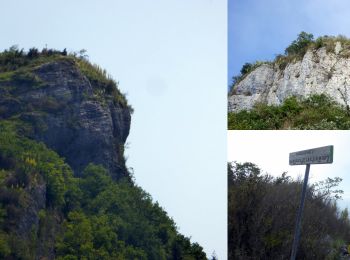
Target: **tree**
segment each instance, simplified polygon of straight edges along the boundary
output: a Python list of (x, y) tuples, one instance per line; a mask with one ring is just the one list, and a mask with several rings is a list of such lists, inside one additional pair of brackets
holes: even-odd
[(57, 243), (57, 249), (58, 255), (66, 255), (70, 254), (76, 256), (80, 259), (85, 257), (87, 259), (91, 257), (93, 253), (93, 236), (91, 224), (88, 218), (81, 212), (74, 211), (69, 213), (68, 220), (65, 224), (65, 230), (64, 239)]
[(112, 183), (110, 176), (108, 174), (107, 170), (100, 165), (89, 164), (85, 169), (83, 173), (82, 180), (81, 178), (80, 185), (81, 189), (84, 190), (86, 195), (87, 195), (87, 199), (94, 198), (102, 191), (106, 189), (106, 187)]
[(30, 48), (27, 54), (27, 57), (30, 58), (35, 58), (39, 56), (39, 53), (38, 49), (33, 47), (34, 48)]
[(304, 55), (306, 51), (308, 46), (312, 43), (313, 43), (313, 34), (305, 33), (307, 32), (302, 31), (298, 36), (298, 38), (291, 43), (285, 50), (285, 54), (288, 55)]
[(81, 49), (78, 54), (79, 54), (79, 58), (86, 60), (88, 60), (89, 55), (88, 57), (87, 52), (87, 50), (85, 49)]
[[(302, 181), (292, 179), (284, 172), (280, 177), (274, 178), (267, 174), (262, 174), (260, 168), (252, 163), (229, 163), (228, 168), (229, 185), (228, 190), (228, 239), (229, 259), (289, 259), (293, 238), (296, 213), (299, 204)], [(318, 185), (308, 187), (302, 225), (302, 234), (297, 259), (331, 259), (331, 253), (338, 250), (335, 241), (340, 241), (344, 244), (348, 244), (350, 240), (350, 226), (347, 209), (340, 213), (335, 201), (339, 196), (338, 185), (342, 179), (336, 178), (329, 178)]]
[(241, 75), (244, 75), (251, 71), (253, 67), (253, 64), (249, 63), (245, 63), (242, 67), (240, 71)]
[(341, 194), (344, 194), (343, 190), (337, 189), (336, 188), (338, 187), (342, 180), (343, 179), (339, 177), (331, 178), (328, 177), (326, 180), (317, 182), (311, 186), (314, 190), (315, 195), (319, 198), (323, 199), (325, 201), (329, 201), (334, 200), (341, 199)]

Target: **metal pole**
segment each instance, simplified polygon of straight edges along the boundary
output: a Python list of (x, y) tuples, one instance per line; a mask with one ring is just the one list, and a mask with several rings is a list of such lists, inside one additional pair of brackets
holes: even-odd
[(304, 181), (303, 185), (301, 198), (300, 205), (297, 216), (295, 228), (294, 239), (293, 243), (291, 256), (291, 260), (295, 260), (300, 237), (301, 224), (302, 216), (304, 205), (306, 193), (308, 178), (309, 176), (310, 164), (307, 164), (305, 174)]

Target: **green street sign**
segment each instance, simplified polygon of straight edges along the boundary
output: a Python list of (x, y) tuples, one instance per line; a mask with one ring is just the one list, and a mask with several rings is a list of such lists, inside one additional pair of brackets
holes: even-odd
[(328, 164), (333, 163), (333, 145), (329, 145), (331, 146), (326, 146), (312, 149), (295, 152), (289, 154), (289, 165), (297, 165), (318, 164)]

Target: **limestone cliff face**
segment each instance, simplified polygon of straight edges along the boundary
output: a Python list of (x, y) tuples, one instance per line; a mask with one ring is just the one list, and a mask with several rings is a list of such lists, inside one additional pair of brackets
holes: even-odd
[(334, 44), (334, 51), (328, 51), (323, 47), (316, 50), (308, 50), (302, 60), (289, 63), (282, 69), (275, 63), (261, 65), (244, 77), (244, 79), (234, 86), (232, 91), (228, 98), (228, 108), (229, 112), (236, 112), (244, 109), (249, 110), (258, 102), (263, 103), (277, 105), (281, 104), (287, 97), (294, 96), (303, 98), (313, 94), (320, 94), (325, 93), (342, 105), (347, 105), (350, 92), (350, 65), (349, 50), (343, 49), (339, 41)]
[[(95, 82), (89, 80), (81, 71), (73, 59), (59, 59), (32, 68), (29, 73), (33, 83), (17, 75), (7, 80), (0, 81), (0, 119), (11, 119), (18, 118), (32, 126), (32, 131), (26, 134), (38, 141), (42, 141), (50, 148), (66, 159), (67, 163), (71, 166), (75, 174), (79, 175), (88, 163), (102, 164), (116, 179), (126, 174), (123, 152), (124, 144), (129, 133), (130, 123), (130, 109), (118, 101), (102, 87)], [(40, 86), (32, 86), (36, 84)]]

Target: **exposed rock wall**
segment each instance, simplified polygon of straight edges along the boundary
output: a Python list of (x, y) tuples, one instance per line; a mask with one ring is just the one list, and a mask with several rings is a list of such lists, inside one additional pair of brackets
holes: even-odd
[[(59, 60), (44, 64), (36, 68), (31, 72), (42, 82), (40, 87), (34, 87), (27, 83), (5, 82), (0, 82), (0, 89), (7, 89), (1, 87), (15, 84), (15, 88), (8, 89), (6, 93), (0, 96), (0, 104), (5, 104), (7, 108), (14, 108), (0, 114), (0, 118), (19, 117), (22, 121), (27, 122), (35, 127), (31, 137), (39, 141), (43, 141), (48, 147), (56, 151), (60, 156), (65, 157), (67, 162), (78, 176), (89, 163), (101, 164), (109, 170), (114, 177), (118, 178), (126, 174), (123, 152), (124, 144), (129, 133), (130, 123), (130, 109), (115, 101), (112, 96), (105, 93), (99, 95), (95, 94), (102, 91), (92, 84), (73, 61), (67, 60)], [(16, 102), (15, 106), (9, 106), (9, 102)]]
[(350, 93), (350, 58), (346, 50), (343, 50), (340, 43), (336, 42), (333, 52), (328, 52), (324, 47), (317, 50), (311, 50), (307, 51), (302, 60), (290, 63), (282, 70), (277, 64), (263, 64), (244, 77), (244, 79), (234, 86), (232, 91), (228, 98), (228, 111), (236, 112), (245, 109), (250, 110), (256, 102), (277, 105), (281, 104), (285, 99), (291, 96), (304, 97), (314, 94), (320, 94), (325, 93), (342, 105), (347, 105)]

